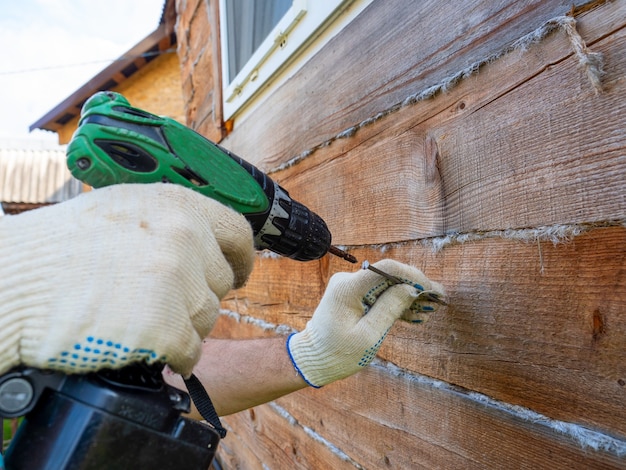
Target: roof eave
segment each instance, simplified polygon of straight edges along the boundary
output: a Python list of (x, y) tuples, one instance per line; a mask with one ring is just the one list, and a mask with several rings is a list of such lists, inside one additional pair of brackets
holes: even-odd
[(176, 45), (176, 36), (170, 25), (161, 22), (158, 28), (115, 61), (92, 78), (63, 101), (29, 127), (29, 131), (40, 129), (56, 132), (72, 119), (80, 114), (81, 107), (88, 98), (96, 92), (113, 88), (128, 78), (151, 60)]

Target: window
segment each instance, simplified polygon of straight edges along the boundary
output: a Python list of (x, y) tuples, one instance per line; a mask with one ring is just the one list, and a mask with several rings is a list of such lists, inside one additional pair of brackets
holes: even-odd
[(224, 119), (231, 119), (255, 93), (275, 75), (277, 71), (295, 55), (341, 7), (349, 5), (354, 0), (220, 0), (220, 12), (222, 63), (222, 82), (224, 106)]
[(227, 34), (228, 56), (228, 77), (236, 77), (246, 63), (291, 7), (292, 0), (283, 0), (256, 2), (252, 0), (231, 0), (226, 3)]

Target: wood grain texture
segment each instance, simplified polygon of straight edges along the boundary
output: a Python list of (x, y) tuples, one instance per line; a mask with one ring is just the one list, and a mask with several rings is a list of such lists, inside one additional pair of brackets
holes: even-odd
[[(393, 258), (416, 266), (446, 286), (451, 304), (422, 325), (395, 324), (378, 355), (409, 374), (402, 378), (378, 367), (318, 391), (308, 390), (277, 401), (302, 426), (309, 427), (366, 468), (625, 468), (624, 459), (582, 448), (550, 430), (472, 400), (469, 394), (475, 391), (508, 406), (518, 405), (551, 418), (626, 439), (626, 181), (626, 80), (626, 1), (606, 2), (578, 17), (577, 28), (590, 49), (605, 56), (604, 92), (596, 96), (564, 31), (555, 31), (536, 44), (501, 57), (444, 93), (390, 113), (321, 148), (293, 166), (271, 174), (292, 196), (320, 214), (327, 221), (336, 244), (345, 245), (359, 260)], [(462, 21), (446, 5), (424, 2), (435, 15), (427, 18), (412, 10), (389, 11), (376, 1), (349, 30), (300, 72), (244, 123), (237, 123), (225, 146), (268, 169), (344, 130), (482, 58), (571, 7), (557, 2), (469, 2)], [(260, 255), (249, 283), (225, 299), (223, 307), (254, 319), (251, 324), (222, 317), (216, 335), (243, 337), (272, 334), (273, 324), (302, 329), (316, 308), (332, 273), (359, 268), (331, 256), (307, 264)], [(238, 415), (230, 421), (247, 459), (260, 454), (268, 465), (279, 467), (302, 453), (324, 468), (319, 442), (300, 442), (298, 427), (266, 406), (260, 415)], [(562, 226), (584, 230), (581, 234), (554, 244), (522, 229)], [(449, 245), (437, 253), (431, 249), (432, 237), (468, 233), (472, 242)], [(411, 31), (431, 31), (433, 17), (459, 28), (440, 28), (442, 37), (411, 35)], [(358, 51), (370, 47), (376, 37), (378, 62), (369, 57), (369, 69), (359, 64)], [(253, 423), (258, 416), (280, 428), (277, 441)], [(416, 377), (427, 376), (463, 390), (426, 388)], [(255, 446), (277, 448), (279, 440), (287, 442), (275, 457)], [(324, 83), (323, 94), (310, 85)], [(288, 430), (297, 433), (293, 440), (282, 433)], [(398, 28), (383, 29), (393, 19)], [(507, 238), (526, 234), (526, 241)], [(401, 46), (395, 58), (390, 48)], [(372, 73), (360, 81), (363, 69)]]
[[(449, 247), (437, 254), (417, 243), (408, 243), (389, 248), (383, 253), (371, 248), (351, 251), (361, 260), (388, 257), (417, 266), (433, 279), (443, 283), (450, 297), (450, 305), (423, 325), (396, 323), (379, 352), (379, 356), (405, 369), (477, 391), (502, 401), (527, 407), (552, 418), (605, 430), (626, 437), (626, 349), (626, 227), (613, 227), (592, 230), (570, 241), (557, 244), (546, 242), (486, 239)], [(325, 258), (322, 262), (298, 263), (283, 259), (263, 259), (259, 261), (247, 286), (235, 292), (224, 304), (227, 308), (276, 325), (286, 324), (301, 330), (316, 307), (329, 276), (336, 271), (357, 269), (341, 260)], [(274, 285), (279, 291), (270, 295)]]
[[(276, 400), (282, 412), (266, 405), (223, 418), (230, 432), (219, 448), (219, 459), (230, 469), (245, 461), (245, 468), (355, 468), (355, 463), (365, 468), (546, 468), (562, 469), (579, 468), (623, 468), (623, 460), (607, 452), (585, 448), (571, 437), (474, 399), (463, 390), (439, 385), (431, 381), (396, 373), (383, 366), (375, 365), (352, 377), (319, 389), (307, 389)], [(268, 334), (251, 325), (233, 325), (233, 319), (221, 317), (223, 332), (234, 331), (252, 336)]]
[(219, 41), (219, 27), (218, 0), (189, 0), (184, 2), (177, 1), (178, 20), (175, 25), (178, 39), (178, 53), (181, 65), (182, 92), (185, 102), (186, 124), (212, 141), (218, 142), (223, 138), (222, 117), (222, 104)]
[(241, 468), (240, 463), (245, 461), (245, 469), (265, 469), (269, 468), (286, 469), (301, 469), (305, 470), (323, 468), (354, 470), (354, 464), (324, 444), (314, 439), (301, 427), (289, 421), (268, 406), (262, 406), (234, 415), (226, 417), (222, 420), (229, 429), (229, 434), (226, 439), (222, 441), (219, 448), (219, 458), (224, 464), (225, 468)]
[(487, 57), (499, 52), (519, 38), (541, 26), (547, 20), (566, 13), (573, 5), (585, 2), (528, 0), (514, 2), (501, 0), (487, 2), (480, 0), (463, 2), (462, 7), (455, 2), (387, 0), (375, 2), (332, 40), (294, 76), (243, 122), (235, 121), (235, 131), (223, 142), (226, 147), (265, 170), (273, 168), (305, 150), (318, 145), (338, 133), (404, 100), (407, 96), (425, 89)]
[(623, 468), (624, 461), (609, 454), (581, 448), (578, 444), (548, 429), (507, 414), (469, 399), (464, 394), (423, 384), (405, 377), (395, 377), (383, 371), (370, 368), (342, 382), (338, 382), (322, 390), (306, 390), (278, 401), (301, 425), (309, 427), (328, 439), (367, 469), (390, 468), (416, 469), (541, 468), (567, 469), (578, 468)]
[[(623, 28), (593, 44), (593, 49), (606, 56), (605, 92), (597, 97), (572, 54), (571, 45), (564, 33), (556, 33), (526, 54), (512, 54), (488, 66), (475, 77), (462, 82), (450, 92), (393, 113), (348, 138), (336, 141), (293, 167), (275, 174), (276, 179), (295, 197), (316, 210), (329, 224), (336, 244), (361, 245), (393, 242), (454, 232), (493, 230), (620, 219), (626, 214), (626, 181), (626, 142), (623, 130), (626, 126), (626, 84), (623, 72), (626, 68), (626, 34)], [(621, 8), (608, 16), (593, 12), (580, 22), (588, 33), (598, 37), (609, 28), (623, 27), (626, 8), (621, 2)]]

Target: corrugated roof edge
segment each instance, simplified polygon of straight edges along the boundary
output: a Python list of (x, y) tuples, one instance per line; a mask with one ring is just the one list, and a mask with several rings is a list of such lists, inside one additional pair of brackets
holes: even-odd
[(61, 147), (57, 149), (6, 149), (0, 148), (0, 202), (9, 203), (28, 203), (33, 204), (61, 202), (72, 198), (83, 192), (83, 184), (72, 176), (66, 165), (65, 148)]

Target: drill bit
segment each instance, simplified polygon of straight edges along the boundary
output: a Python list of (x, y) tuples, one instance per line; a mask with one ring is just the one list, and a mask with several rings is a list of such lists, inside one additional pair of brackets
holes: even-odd
[(419, 295), (423, 295), (426, 300), (443, 305), (447, 305), (447, 303), (438, 295), (436, 293), (424, 291), (421, 287), (407, 280), (403, 280), (395, 276), (385, 272), (373, 266), (366, 260), (362, 264), (362, 269), (367, 269), (380, 275), (384, 277), (388, 280), (395, 284), (405, 284), (410, 285), (423, 292)]
[(328, 250), (328, 252), (345, 260), (350, 262), (351, 263), (357, 263), (357, 258), (343, 250), (340, 249), (335, 246), (330, 246)]
[[(395, 284), (407, 284), (412, 286), (421, 291), (420, 296), (423, 296), (426, 300), (443, 305), (448, 305), (440, 296), (435, 293), (429, 292), (425, 292), (421, 286), (415, 284), (401, 279), (372, 266), (367, 260), (362, 262), (362, 269), (367, 269), (380, 275)], [(342, 250), (335, 246), (330, 246), (328, 252), (343, 259), (352, 263), (357, 263), (357, 258), (343, 250)]]

